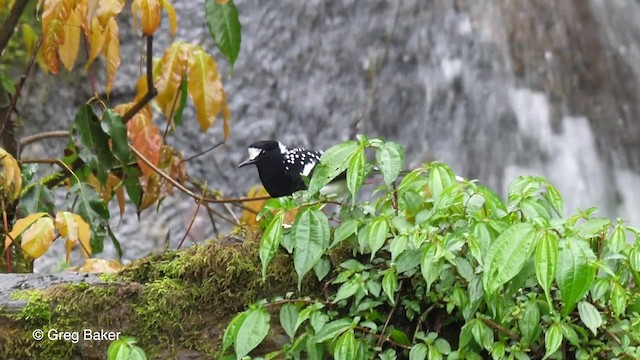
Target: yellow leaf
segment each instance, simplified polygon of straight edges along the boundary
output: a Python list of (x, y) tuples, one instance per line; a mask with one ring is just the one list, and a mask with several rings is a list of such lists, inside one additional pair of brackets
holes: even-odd
[(170, 34), (172, 37), (176, 35), (175, 34), (177, 30), (177, 18), (176, 14), (175, 9), (171, 3), (167, 0), (162, 1), (162, 7), (167, 11), (167, 15), (169, 18), (170, 30)]
[(63, 25), (64, 36), (65, 42), (59, 46), (58, 53), (63, 64), (68, 71), (72, 70), (77, 57), (80, 43), (80, 35), (81, 17), (79, 12), (73, 11), (71, 15), (68, 18), (66, 24)]
[(158, 94), (155, 99), (156, 102), (169, 122), (173, 115), (179, 104), (176, 100), (180, 93), (181, 82), (186, 73), (189, 57), (189, 50), (187, 44), (180, 42), (176, 42), (169, 47), (165, 52), (158, 65), (157, 75), (157, 80), (155, 81)]
[(145, 73), (138, 78), (136, 85), (136, 95), (133, 101), (133, 102), (137, 102), (144, 97), (148, 90), (146, 75)]
[(107, 35), (105, 41), (103, 52), (106, 61), (107, 75), (107, 82), (106, 89), (107, 95), (110, 93), (116, 73), (120, 65), (120, 54), (119, 31), (118, 25), (114, 18), (110, 18), (106, 31)]
[(21, 247), (26, 256), (31, 259), (36, 259), (42, 256), (50, 247), (55, 237), (54, 226), (53, 220), (48, 216), (46, 217), (42, 217), (38, 219), (22, 234)]
[[(132, 146), (148, 159), (153, 164), (157, 166), (160, 162), (161, 148), (163, 141), (159, 130), (152, 122), (150, 113), (141, 111), (127, 123), (128, 135), (132, 142)], [(146, 176), (150, 176), (155, 172), (142, 161), (138, 159), (138, 163), (142, 172)]]
[(89, 224), (81, 217), (79, 215), (64, 211), (60, 211), (56, 215), (55, 223), (57, 228), (60, 233), (61, 237), (66, 238), (66, 262), (69, 263), (70, 253), (75, 245), (80, 241), (81, 247), (81, 251), (84, 258), (91, 257), (90, 230)]
[(91, 23), (90, 32), (88, 36), (88, 40), (90, 47), (90, 52), (84, 69), (88, 69), (96, 58), (101, 53), (107, 36), (107, 32), (102, 29), (97, 19), (93, 19)]
[(111, 19), (121, 12), (125, 4), (125, 0), (99, 0), (98, 5), (96, 11), (96, 16), (99, 22), (103, 28), (107, 26)]
[(91, 259), (86, 259), (84, 265), (75, 270), (79, 272), (92, 273), (115, 273), (120, 271), (123, 267), (118, 261), (114, 260), (98, 259), (93, 258)]
[[(247, 202), (244, 205), (244, 209), (241, 215), (240, 222), (241, 224), (245, 224), (253, 229), (258, 229), (258, 223), (256, 220), (257, 213), (261, 210), (267, 200), (263, 200), (259, 201), (255, 201)], [(246, 196), (248, 198), (254, 198), (258, 197), (269, 196), (264, 187), (258, 185), (251, 187)]]
[(24, 41), (28, 56), (30, 58), (32, 57), (38, 38), (33, 29), (29, 24), (25, 23), (22, 26), (23, 41)]
[(56, 20), (62, 24), (65, 23), (73, 11), (76, 4), (76, 0), (45, 0), (43, 12), (42, 17), (42, 27), (43, 33), (47, 32), (51, 25), (52, 21)]
[(188, 81), (188, 91), (196, 107), (198, 121), (202, 131), (206, 131), (213, 123), (220, 112), (226, 105), (226, 98), (221, 79), (215, 61), (213, 57), (200, 48), (191, 53)]
[(47, 66), (52, 73), (58, 73), (59, 71), (60, 62), (57, 51), (60, 44), (64, 43), (64, 29), (59, 20), (53, 19), (43, 35), (43, 42), (42, 46), (43, 56)]
[(0, 148), (0, 156), (1, 164), (4, 169), (4, 173), (0, 173), (0, 191), (5, 198), (12, 202), (19, 197), (21, 190), (22, 180), (20, 168), (15, 158), (8, 153), (2, 148)]
[(5, 236), (5, 251), (11, 243), (11, 239), (15, 239), (28, 227), (37, 220), (42, 217), (49, 215), (44, 212), (37, 213), (31, 214), (23, 218), (19, 219), (15, 222), (11, 231), (8, 236)]
[(132, 4), (132, 11), (134, 15), (134, 30), (136, 30), (136, 18), (139, 18), (143, 36), (148, 36), (153, 34), (159, 26), (161, 17), (160, 16), (160, 11), (161, 9), (158, 0), (134, 0)]

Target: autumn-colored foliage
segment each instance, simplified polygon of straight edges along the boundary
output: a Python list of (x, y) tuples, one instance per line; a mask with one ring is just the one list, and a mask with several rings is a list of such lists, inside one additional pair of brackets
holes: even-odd
[[(66, 262), (74, 248), (79, 248), (86, 261), (79, 271), (118, 271), (119, 262), (100, 262), (89, 259), (102, 251), (104, 239), (110, 238), (119, 254), (122, 248), (109, 227), (110, 215), (107, 204), (116, 198), (120, 215), (124, 217), (127, 196), (138, 213), (156, 204), (178, 187), (184, 192), (188, 176), (184, 158), (179, 148), (169, 145), (166, 140), (182, 123), (182, 113), (189, 98), (195, 104), (198, 126), (204, 132), (208, 131), (218, 118), (222, 118), (222, 142), (229, 137), (231, 114), (226, 102), (227, 98), (216, 61), (202, 46), (177, 40), (162, 51), (159, 59), (151, 59), (153, 38), (164, 18), (168, 19), (170, 36), (177, 36), (178, 16), (170, 0), (37, 0), (36, 11), (41, 26), (32, 26), (33, 22), (24, 22), (18, 27), (29, 61), (26, 76), (34, 62), (42, 72), (55, 75), (63, 68), (70, 72), (77, 66), (78, 59), (87, 59), (82, 68), (90, 74), (91, 86), (95, 96), (79, 107), (75, 119), (70, 119), (69, 140), (63, 155), (46, 163), (57, 163), (62, 170), (59, 175), (46, 179), (33, 179), (35, 171), (22, 171), (19, 165), (22, 159), (0, 148), (0, 158), (3, 168), (0, 172), (0, 205), (5, 231), (4, 251), (7, 268), (11, 272), (11, 253), (19, 249), (30, 261), (41, 257), (57, 238), (66, 239)], [(122, 60), (120, 52), (120, 32), (122, 21), (132, 21), (135, 32), (146, 39), (146, 54), (140, 59), (132, 59), (147, 65), (136, 83), (136, 94), (129, 102), (110, 104), (109, 99)], [(217, 46), (233, 65), (240, 47), (240, 27), (233, 1), (220, 2), (206, 0), (203, 12)], [(65, 207), (57, 211), (53, 187), (68, 185)], [(96, 84), (93, 72), (97, 61), (102, 62), (106, 71), (105, 84)], [(5, 74), (0, 73), (3, 88), (9, 88), (14, 97), (20, 97), (20, 88), (7, 85)], [(13, 1), (0, 0), (0, 14), (12, 7)], [(128, 5), (133, 16), (126, 20), (122, 14)], [(157, 109), (162, 115), (162, 121), (153, 117)], [(17, 209), (15, 219), (9, 216), (13, 208)]]

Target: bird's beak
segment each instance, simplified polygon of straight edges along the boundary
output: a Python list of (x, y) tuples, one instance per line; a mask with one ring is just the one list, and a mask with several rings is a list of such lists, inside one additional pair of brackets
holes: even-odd
[(248, 159), (244, 161), (238, 165), (238, 169), (239, 168), (255, 163), (255, 160), (253, 159)]

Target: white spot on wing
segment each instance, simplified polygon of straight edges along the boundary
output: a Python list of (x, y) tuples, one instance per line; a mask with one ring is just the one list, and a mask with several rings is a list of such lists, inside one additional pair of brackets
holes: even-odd
[(248, 148), (249, 158), (251, 160), (255, 160), (260, 154), (262, 150), (258, 148), (250, 147)]
[(316, 162), (308, 162), (310, 163), (306, 163), (301, 173), (301, 174), (305, 176), (309, 176), (309, 175), (315, 166), (316, 164)]

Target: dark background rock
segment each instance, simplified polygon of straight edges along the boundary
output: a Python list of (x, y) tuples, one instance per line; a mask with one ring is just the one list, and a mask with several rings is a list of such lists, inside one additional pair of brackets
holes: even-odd
[[(236, 2), (241, 16), (243, 42), (233, 77), (229, 77), (228, 62), (218, 53), (207, 31), (202, 2), (174, 1), (180, 23), (176, 39), (202, 43), (206, 49), (214, 53), (224, 77), (232, 117), (231, 134), (226, 146), (190, 162), (189, 173), (230, 195), (242, 195), (258, 180), (256, 170), (235, 167), (246, 155), (246, 146), (256, 140), (274, 138), (286, 144), (321, 149), (347, 139), (356, 123), (358, 133), (384, 137), (406, 146), (406, 168), (434, 159), (445, 161), (464, 177), (476, 178), (504, 195), (508, 183), (517, 175), (545, 175), (565, 196), (566, 213), (574, 213), (576, 208), (599, 207), (601, 215), (626, 218), (637, 225), (640, 218), (640, 122), (640, 2), (627, 0), (569, 0), (565, 1), (503, 0), (378, 0), (372, 1)], [(78, 105), (87, 100), (92, 92), (87, 76), (78, 70), (74, 75), (38, 76), (29, 81), (29, 98), (23, 107), (25, 134), (67, 128)], [(147, 209), (139, 223), (133, 211), (127, 211), (120, 225), (114, 210), (114, 226), (129, 260), (161, 246), (169, 229), (172, 248), (181, 239), (196, 207), (193, 201), (178, 193), (164, 202), (159, 213)], [(133, 81), (140, 73), (139, 59), (144, 42), (132, 33), (130, 15), (121, 15), (123, 59), (110, 104), (130, 101), (135, 91)], [(185, 113), (185, 123), (169, 141), (189, 156), (218, 142), (223, 137), (219, 122), (206, 134), (199, 133), (192, 106)], [(206, 216), (200, 216), (192, 232), (192, 241), (211, 236), (213, 229)], [(25, 154), (58, 153), (64, 141), (54, 140), (30, 147)], [(166, 18), (155, 42), (154, 55), (159, 57), (169, 43)], [(49, 259), (36, 260), (36, 269), (49, 269), (62, 259), (62, 243)], [(99, 81), (103, 84), (104, 73), (97, 71)]]

